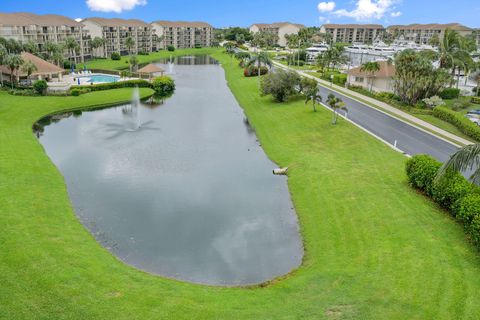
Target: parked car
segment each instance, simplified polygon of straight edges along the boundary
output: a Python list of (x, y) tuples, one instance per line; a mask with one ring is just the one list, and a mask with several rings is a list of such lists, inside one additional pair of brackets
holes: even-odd
[(480, 109), (476, 109), (472, 110), (468, 111), (467, 115), (468, 114), (473, 114), (480, 115)]
[(480, 125), (480, 114), (474, 114), (468, 113), (464, 116), (466, 117), (472, 122), (478, 125)]

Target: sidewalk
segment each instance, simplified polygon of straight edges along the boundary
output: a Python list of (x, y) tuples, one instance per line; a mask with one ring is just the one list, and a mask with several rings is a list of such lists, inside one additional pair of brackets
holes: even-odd
[(310, 75), (302, 71), (298, 71), (275, 61), (272, 61), (276, 66), (294, 71), (305, 77), (316, 80), (321, 85), (329, 89), (345, 95), (358, 101), (358, 102), (386, 113), (395, 118), (408, 124), (413, 125), (420, 129), (438, 137), (439, 138), (445, 140), (446, 137), (450, 143), (455, 142), (460, 146), (474, 144), (472, 142), (446, 131), (418, 118), (405, 112), (386, 103), (334, 84), (333, 85), (329, 82)]

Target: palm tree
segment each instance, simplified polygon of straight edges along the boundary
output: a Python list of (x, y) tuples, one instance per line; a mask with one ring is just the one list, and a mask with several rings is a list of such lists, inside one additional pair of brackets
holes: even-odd
[[(477, 85), (476, 92), (476, 96), (479, 96), (480, 94), (480, 73), (478, 74), (477, 74), (475, 78)], [(0, 55), (1, 57), (1, 53)]]
[(317, 111), (316, 108), (316, 103), (322, 101), (322, 96), (320, 95), (320, 91), (317, 85), (308, 89), (305, 94), (306, 99), (305, 100), (305, 104), (308, 104), (311, 100), (312, 104), (314, 113), (315, 112)]
[(361, 66), (360, 71), (363, 72), (369, 73), (371, 75), (370, 80), (370, 87), (369, 91), (372, 92), (373, 88), (374, 79), (375, 75), (381, 68), (380, 69), (380, 64), (377, 62), (367, 62)]
[(337, 113), (339, 109), (343, 110), (347, 112), (348, 112), (348, 110), (345, 106), (345, 103), (339, 98), (332, 94), (329, 94), (328, 96), (327, 103), (333, 111), (333, 115), (332, 124), (334, 124), (334, 126), (337, 122), (337, 118), (338, 114)]
[(260, 84), (261, 68), (262, 64), (267, 65), (265, 66), (271, 67), (272, 63), (270, 57), (267, 53), (263, 52), (261, 52), (256, 55), (252, 56), (248, 62), (247, 65), (249, 67), (256, 64), (258, 69), (258, 82), (260, 88)]
[(250, 60), (251, 56), (250, 53), (246, 52), (239, 52), (235, 54), (235, 58), (239, 60), (240, 62), (240, 66), (243, 67), (244, 67), (246, 63)]
[(69, 51), (70, 57), (73, 57), (74, 62), (76, 65), (76, 51), (78, 51), (80, 47), (76, 40), (72, 37), (68, 37), (65, 42), (65, 48)]
[(132, 50), (135, 46), (135, 42), (132, 37), (128, 36), (125, 42), (125, 45), (130, 55), (131, 53), (132, 55)]
[(475, 172), (471, 175), (470, 179), (472, 183), (479, 184), (480, 182), (480, 143), (469, 145), (459, 150), (454, 154), (451, 157), (447, 162), (445, 162), (438, 172), (436, 178), (437, 181), (447, 173), (445, 172), (452, 170), (458, 172), (465, 172), (466, 170), (470, 170), (475, 169)]
[(446, 68), (453, 67), (454, 53), (458, 48), (459, 42), (459, 34), (456, 30), (446, 29), (445, 34), (441, 42), (439, 47), (440, 53), (440, 68)]
[(6, 58), (4, 62), (5, 65), (9, 68), (11, 73), (10, 74), (11, 86), (13, 90), (14, 84), (14, 75), (23, 63), (24, 62), (22, 57), (18, 54), (9, 54)]
[(24, 61), (24, 62), (21, 66), (21, 71), (27, 74), (27, 79), (30, 80), (30, 77), (32, 73), (38, 70), (36, 66), (33, 62), (29, 61)]
[(90, 43), (92, 48), (97, 55), (95, 56), (98, 56), (98, 49), (104, 45), (105, 43), (105, 39), (99, 37), (95, 37)]
[(130, 72), (131, 72), (136, 69), (136, 68), (138, 65), (139, 61), (137, 57), (138, 56), (133, 55), (129, 57), (131, 58), (129, 60), (130, 68)]
[[(0, 44), (0, 65), (3, 65), (5, 61), (8, 54), (7, 50), (3, 44)], [(0, 70), (0, 86), (3, 86), (3, 74)]]

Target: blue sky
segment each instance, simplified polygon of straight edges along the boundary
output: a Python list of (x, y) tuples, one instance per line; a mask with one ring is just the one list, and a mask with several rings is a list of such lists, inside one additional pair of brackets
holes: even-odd
[(256, 22), (288, 21), (319, 26), (322, 22), (343, 23), (361, 23), (400, 24), (417, 22), (422, 23), (437, 22), (441, 23), (452, 22), (459, 22), (471, 27), (480, 27), (480, 0), (337, 0), (314, 1), (310, 0), (244, 0), (240, 1), (216, 0), (167, 0), (69, 0), (65, 1), (53, 0), (0, 0), (1, 7), (0, 12), (12, 12), (27, 11), (41, 14), (50, 13), (62, 14), (73, 18), (93, 16), (131, 18), (139, 18), (148, 22), (161, 19), (170, 20), (201, 20), (206, 21), (217, 27), (237, 25), (246, 26)]

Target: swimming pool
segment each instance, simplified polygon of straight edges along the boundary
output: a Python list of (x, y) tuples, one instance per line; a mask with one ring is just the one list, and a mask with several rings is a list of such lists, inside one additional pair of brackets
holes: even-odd
[(115, 82), (119, 81), (119, 77), (110, 75), (93, 75), (89, 77), (88, 83), (108, 83)]

